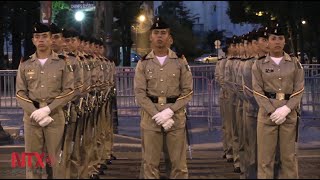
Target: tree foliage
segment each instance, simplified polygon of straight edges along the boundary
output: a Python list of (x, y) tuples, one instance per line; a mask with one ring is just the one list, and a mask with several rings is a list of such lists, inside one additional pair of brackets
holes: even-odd
[(194, 35), (192, 31), (192, 27), (195, 21), (196, 15), (191, 14), (189, 9), (188, 9), (184, 6), (182, 1), (163, 1), (161, 5), (159, 6), (158, 13), (161, 18), (163, 18), (166, 23), (169, 24), (174, 41), (173, 45), (175, 50), (179, 52), (184, 54), (186, 57), (191, 56), (195, 56), (198, 52), (196, 47), (197, 47), (198, 40), (197, 39)]

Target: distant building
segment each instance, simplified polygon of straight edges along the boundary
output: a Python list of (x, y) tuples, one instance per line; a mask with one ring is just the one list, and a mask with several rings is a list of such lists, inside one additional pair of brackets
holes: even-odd
[[(227, 13), (228, 5), (228, 1), (183, 1), (184, 6), (188, 8), (193, 14), (198, 16), (195, 23), (193, 27), (193, 31), (197, 34), (206, 34), (209, 30), (213, 30), (217, 29), (218, 31), (225, 30), (224, 35), (226, 37), (230, 37), (235, 34), (236, 35), (241, 35), (246, 33), (260, 26), (257, 24), (236, 24), (232, 23)], [(158, 7), (161, 5), (162, 1), (154, 1), (154, 12), (156, 16), (158, 12)]]

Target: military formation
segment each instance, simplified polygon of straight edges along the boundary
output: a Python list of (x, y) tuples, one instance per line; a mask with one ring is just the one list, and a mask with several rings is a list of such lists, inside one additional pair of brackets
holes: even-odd
[(304, 74), (302, 66), (297, 58), (288, 54), (284, 51), (286, 34), (285, 26), (279, 23), (272, 26), (260, 28), (241, 36), (234, 36), (227, 40), (227, 57), (219, 60), (216, 66), (215, 73), (215, 78), (221, 87), (219, 97), (220, 111), (222, 119), (223, 143), (224, 158), (234, 166), (234, 172), (239, 173), (241, 178), (247, 178), (251, 179), (262, 178), (298, 178), (296, 150), (297, 128), (299, 121), (299, 110), (301, 99), (304, 89)]
[[(16, 93), (17, 99), (24, 112), (23, 118), (25, 131), (25, 152), (45, 152), (48, 157), (46, 163), (47, 178), (86, 178), (97, 179), (116, 158), (113, 154), (113, 132), (112, 103), (115, 99), (115, 85), (114, 81), (115, 63), (104, 56), (106, 49), (101, 39), (83, 37), (73, 29), (62, 29), (53, 24), (49, 26), (37, 22), (33, 28), (33, 36), (32, 41), (36, 48), (36, 53), (22, 60), (18, 69), (16, 85)], [(42, 174), (36, 169), (41, 167), (27, 167), (26, 178), (41, 178)]]

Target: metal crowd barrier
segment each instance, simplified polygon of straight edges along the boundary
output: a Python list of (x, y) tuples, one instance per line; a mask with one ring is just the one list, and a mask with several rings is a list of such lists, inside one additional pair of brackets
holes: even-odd
[[(219, 107), (219, 90), (220, 88), (214, 78), (215, 65), (201, 65), (197, 66), (191, 66), (191, 70), (193, 74), (194, 95), (192, 101), (187, 105), (189, 117), (193, 119), (206, 120), (208, 123), (208, 128), (209, 130), (215, 127), (221, 126), (221, 123)], [(320, 82), (320, 64), (304, 64), (305, 76), (305, 89), (301, 104), (302, 114), (302, 125), (307, 126), (320, 126), (320, 89), (318, 85)], [(129, 67), (117, 67), (116, 81), (118, 117), (139, 117), (139, 106), (136, 104), (133, 89), (133, 81), (135, 68)], [(23, 113), (16, 100), (15, 93), (15, 88), (16, 70), (2, 70), (0, 73), (0, 114), (12, 114)]]

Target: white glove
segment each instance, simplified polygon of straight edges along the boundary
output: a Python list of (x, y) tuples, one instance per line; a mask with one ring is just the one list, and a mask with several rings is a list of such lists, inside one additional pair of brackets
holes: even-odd
[(50, 114), (51, 112), (50, 108), (47, 106), (44, 107), (34, 111), (31, 115), (30, 118), (36, 120), (34, 121), (38, 122)]
[(286, 119), (285, 117), (284, 119), (281, 119), (274, 122), (278, 125), (280, 125), (287, 120)]
[(41, 127), (44, 127), (51, 123), (51, 122), (55, 120), (49, 116), (47, 116), (38, 122)]
[(286, 117), (291, 111), (290, 107), (289, 109), (285, 104), (284, 106), (277, 108), (275, 112), (271, 114), (271, 116), (270, 117), (273, 122), (279, 121), (278, 122), (286, 118)]
[(174, 123), (173, 119), (171, 118), (169, 119), (163, 124), (162, 123), (162, 127), (166, 130), (170, 129), (173, 125)]
[(170, 118), (174, 115), (174, 112), (169, 108), (167, 108), (162, 111), (153, 116), (152, 119), (154, 119), (158, 125), (162, 125), (164, 123)]

